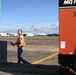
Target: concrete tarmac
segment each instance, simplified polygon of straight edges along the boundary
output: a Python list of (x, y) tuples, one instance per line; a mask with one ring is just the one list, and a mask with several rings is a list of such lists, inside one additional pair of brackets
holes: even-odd
[[(58, 37), (25, 37), (27, 45), (26, 44), (25, 49), (22, 55), (23, 58), (27, 61), (31, 63), (31, 65), (24, 65), (23, 63), (19, 64), (17, 64), (17, 48), (15, 45), (14, 47), (8, 44), (7, 49), (8, 47), (7, 52), (7, 61), (11, 63), (4, 64), (0, 66), (0, 75), (58, 75), (59, 73), (58, 74), (59, 70), (58, 57), (59, 48), (58, 50)], [(15, 41), (17, 37), (5, 37), (7, 38), (3, 37), (0, 37), (1, 40), (4, 40), (9, 42), (10, 41)], [(41, 44), (44, 43), (44, 45)]]

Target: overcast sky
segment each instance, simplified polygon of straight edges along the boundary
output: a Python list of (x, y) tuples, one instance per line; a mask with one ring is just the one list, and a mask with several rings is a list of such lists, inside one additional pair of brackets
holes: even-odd
[(18, 30), (16, 29), (21, 29), (25, 32), (40, 33), (58, 33), (58, 26), (59, 28), (58, 23), (58, 0), (2, 0), (0, 4), (1, 7), (0, 14), (1, 12), (0, 17), (0, 32), (15, 32)]

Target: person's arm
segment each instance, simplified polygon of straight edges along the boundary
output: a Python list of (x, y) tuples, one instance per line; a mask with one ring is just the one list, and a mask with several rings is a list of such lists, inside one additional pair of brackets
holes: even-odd
[(9, 43), (13, 46), (17, 45), (13, 42), (11, 42)]

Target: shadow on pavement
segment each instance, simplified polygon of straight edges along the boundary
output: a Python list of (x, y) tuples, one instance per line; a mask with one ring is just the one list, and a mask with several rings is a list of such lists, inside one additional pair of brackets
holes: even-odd
[[(8, 73), (12, 75), (26, 75), (24, 74), (29, 75), (59, 75), (59, 66), (55, 65), (34, 65), (32, 64), (28, 65), (24, 64), (10, 63), (6, 63), (4, 64), (0, 64), (0, 72), (5, 73)], [(2, 75), (4, 75), (3, 73)], [(7, 75), (8, 75), (9, 74), (7, 74)]]

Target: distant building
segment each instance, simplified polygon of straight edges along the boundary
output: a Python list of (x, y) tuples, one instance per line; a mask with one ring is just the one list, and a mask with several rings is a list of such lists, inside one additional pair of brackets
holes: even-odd
[(26, 33), (26, 36), (34, 36), (34, 34), (32, 33)]
[(36, 34), (36, 36), (46, 36), (46, 34), (44, 33), (40, 33)]
[(0, 33), (0, 36), (7, 36), (7, 33)]
[(16, 33), (10, 33), (10, 36), (18, 36), (18, 34)]

